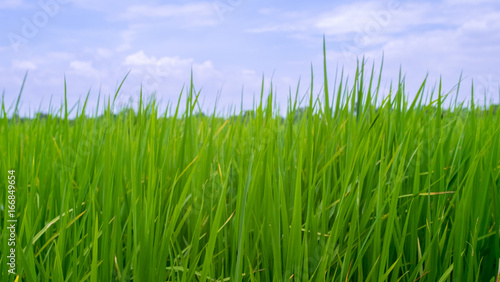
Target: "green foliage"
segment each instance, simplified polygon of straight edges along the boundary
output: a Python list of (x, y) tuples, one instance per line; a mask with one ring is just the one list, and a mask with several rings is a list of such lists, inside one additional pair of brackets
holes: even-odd
[[(186, 111), (181, 114), (179, 102), (173, 116), (159, 115), (156, 100), (144, 101), (142, 95), (136, 110), (126, 109), (115, 115), (111, 98), (104, 107), (104, 115), (85, 116), (86, 101), (71, 121), (66, 100), (59, 113), (28, 119), (9, 119), (3, 103), (0, 124), (1, 203), (6, 204), (7, 170), (15, 169), (17, 184), (17, 272), (21, 281), (303, 281), (494, 281), (498, 272), (500, 207), (500, 114), (471, 105), (455, 104), (449, 109), (442, 108), (446, 93), (432, 93), (436, 100), (424, 101), (426, 80), (411, 102), (405, 95), (403, 78), (389, 93), (380, 93), (380, 77), (366, 76), (363, 61), (350, 84), (342, 77), (331, 95), (325, 86), (324, 99), (315, 98), (312, 89), (307, 107), (301, 108), (297, 98), (290, 98), (285, 118), (279, 116), (272, 91), (266, 100), (263, 89), (260, 102), (252, 111), (229, 118), (218, 117), (216, 109), (210, 116), (195, 113), (200, 92), (195, 92), (192, 81), (186, 95)], [(7, 274), (7, 211), (2, 208), (0, 220), (1, 235), (0, 281), (12, 281), (17, 277)], [(378, 109), (374, 103), (379, 95), (387, 97)]]

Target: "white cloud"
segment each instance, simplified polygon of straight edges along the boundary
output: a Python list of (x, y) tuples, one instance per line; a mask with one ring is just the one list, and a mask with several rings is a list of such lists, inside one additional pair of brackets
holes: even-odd
[(304, 31), (308, 28), (307, 25), (298, 24), (298, 23), (293, 24), (289, 23), (285, 23), (283, 24), (278, 24), (260, 27), (247, 29), (246, 31), (252, 33), (260, 33), (277, 32), (281, 33), (283, 32), (287, 33), (289, 32)]
[(177, 56), (169, 57), (167, 56), (158, 58), (154, 56), (148, 56), (141, 50), (126, 57), (123, 64), (131, 68), (132, 73), (139, 77), (144, 88), (149, 92), (157, 90), (161, 87), (159, 86), (166, 81), (184, 82), (190, 77), (191, 69), (198, 81), (204, 83), (211, 82), (212, 79), (220, 79), (221, 75), (214, 67), (212, 62), (208, 60), (198, 64), (193, 58), (182, 58)]
[(73, 60), (75, 61), (71, 61), (69, 65), (72, 72), (82, 76), (93, 77), (98, 77), (100, 73), (92, 66), (92, 62), (90, 61), (85, 61)]
[(373, 11), (383, 11), (383, 5), (379, 2), (366, 2), (364, 3), (358, 3), (345, 5), (320, 15), (314, 25), (315, 28), (319, 30), (323, 30), (328, 34), (333, 34), (355, 32), (362, 30), (368, 21), (376, 17), (376, 13)]
[(444, 3), (449, 4), (470, 4), (493, 3), (497, 2), (494, 0), (444, 0)]
[(130, 5), (135, 0), (122, 0), (118, 1), (114, 0), (109, 1), (95, 0), (70, 0), (69, 2), (76, 7), (91, 10), (98, 11), (103, 13), (112, 14), (122, 10), (123, 7)]
[(478, 20), (474, 19), (464, 23), (461, 28), (465, 31), (482, 31), (488, 29), (488, 23), (484, 20)]
[[(247, 29), (247, 32), (260, 33), (271, 32), (290, 33), (294, 33), (296, 38), (307, 38), (307, 35), (316, 34), (323, 34), (340, 37), (355, 33), (378, 33), (381, 31), (393, 33), (404, 31), (410, 27), (418, 25), (423, 23), (428, 24), (446, 23), (448, 19), (441, 19), (431, 18), (435, 13), (435, 6), (423, 3), (405, 3), (403, 4), (398, 1), (381, 2), (375, 1), (358, 2), (343, 5), (330, 9), (318, 14), (313, 14), (305, 12), (296, 12), (276, 11), (274, 17), (275, 21), (259, 27)], [(422, 21), (424, 17), (427, 17), (426, 22)]]
[(262, 8), (258, 10), (258, 13), (264, 15), (271, 15), (277, 12), (277, 9), (273, 8)]
[[(493, 1), (481, 1), (483, 5), (471, 5), (467, 2), (459, 0), (448, 0), (438, 3), (424, 3), (412, 1), (400, 1), (396, 0), (387, 2), (365, 1), (358, 1), (327, 10), (319, 15), (313, 15), (305, 11), (301, 13), (290, 13), (283, 11), (275, 13), (274, 20), (265, 25), (246, 30), (250, 32), (261, 33), (269, 32), (280, 33), (304, 41), (314, 36), (327, 35), (327, 41), (334, 42), (334, 48), (341, 49), (349, 49), (348, 53), (360, 56), (365, 53), (375, 49), (379, 54), (396, 42), (401, 42), (401, 48), (417, 37), (420, 51), (441, 53), (443, 48), (451, 48), (458, 53), (465, 53), (459, 49), (465, 45), (472, 45), (478, 48), (485, 48), (478, 43), (479, 41), (500, 44), (500, 12)], [(438, 40), (441, 45), (434, 45), (430, 43), (436, 31), (440, 35), (436, 40), (444, 38), (453, 39), (453, 41)], [(444, 51), (443, 55), (452, 55)], [(393, 50), (399, 54), (400, 50)]]
[(136, 5), (127, 7), (126, 11), (118, 16), (118, 19), (132, 21), (167, 20), (176, 20), (178, 27), (212, 26), (217, 24), (219, 21), (215, 10), (211, 2), (198, 2), (200, 3), (195, 3), (180, 5), (169, 4), (165, 5)]
[(24, 0), (2, 0), (0, 3), (0, 9), (7, 9), (18, 8), (23, 6), (26, 4), (22, 1)]
[(149, 57), (145, 55), (144, 50), (143, 52), (142, 50), (138, 52), (130, 55), (126, 57), (124, 64), (126, 65), (133, 66), (142, 66), (153, 65), (157, 63), (157, 59), (154, 57), (149, 58)]
[(241, 72), (242, 75), (245, 76), (253, 77), (256, 76), (256, 72), (254, 70), (248, 69), (243, 69)]
[(24, 61), (19, 60), (15, 60), (12, 62), (12, 66), (14, 69), (29, 70), (33, 70), (37, 69), (37, 67), (36, 63), (32, 61), (28, 61), (24, 60)]
[(45, 58), (49, 61), (51, 62), (58, 61), (58, 62), (62, 61), (66, 61), (71, 60), (74, 56), (74, 54), (67, 52), (49, 52), (43, 57)]
[(112, 57), (113, 53), (110, 49), (104, 48), (98, 48), (96, 54), (97, 52), (97, 56), (101, 58), (108, 58)]
[(258, 13), (267, 17), (268, 12), (273, 14), (265, 24), (252, 28), (248, 28), (244, 31), (251, 33), (292, 33), (296, 32), (305, 33), (310, 32), (314, 25), (314, 19), (316, 16), (311, 18), (311, 15), (303, 11), (297, 12), (293, 12), (281, 10), (270, 8), (266, 8), (258, 11)]
[[(305, 11), (293, 13), (281, 10), (274, 11), (273, 20), (263, 25), (248, 29), (247, 32), (262, 33), (267, 32), (305, 34), (323, 34), (340, 37), (355, 33), (374, 33), (393, 34), (412, 31), (419, 31), (418, 28), (425, 27), (435, 29), (455, 27), (456, 28), (462, 25), (464, 29), (476, 29), (480, 28), (487, 29), (499, 25), (498, 19), (500, 15), (497, 8), (492, 6), (496, 2), (477, 0), (472, 2), (482, 2), (482, 5), (472, 5), (466, 0), (449, 0), (439, 3), (424, 3), (412, 1), (401, 1), (396, 0), (387, 2), (371, 1), (358, 1), (327, 10), (319, 14), (313, 14)], [(295, 36), (300, 39), (306, 36)]]
[(146, 68), (148, 72), (154, 72), (155, 75), (164, 77), (173, 76), (181, 78), (185, 78), (185, 74), (190, 72), (191, 68), (198, 75), (204, 76), (216, 73), (213, 65), (211, 61), (205, 61), (202, 63), (195, 63), (193, 58), (181, 58), (177, 56), (156, 58), (155, 56), (147, 56), (142, 50), (130, 55), (125, 58), (124, 64), (128, 66), (137, 68), (137, 70), (142, 71)]
[(491, 38), (500, 33), (500, 23), (498, 20), (500, 16), (500, 12), (489, 11), (483, 13), (481, 17), (473, 17), (464, 21), (458, 30), (465, 33), (489, 33)]

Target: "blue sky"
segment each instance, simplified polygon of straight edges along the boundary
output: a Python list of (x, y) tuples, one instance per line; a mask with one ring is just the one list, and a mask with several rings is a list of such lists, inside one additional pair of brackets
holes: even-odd
[(189, 82), (191, 69), (193, 69), (195, 85), (201, 92), (202, 105), (205, 111), (212, 108), (218, 94), (220, 111), (228, 109), (231, 105), (239, 107), (242, 100), (245, 108), (251, 108), (254, 97), (259, 95), (262, 76), (277, 89), (277, 102), (285, 109), (289, 88), (296, 89), (297, 83), (301, 78), (300, 94), (305, 94), (310, 84), (311, 63), (315, 73), (314, 93), (320, 92), (322, 85), (322, 39), (326, 37), (329, 78), (334, 78), (336, 68), (344, 67), (347, 74), (352, 76), (356, 66), (356, 58), (365, 56), (370, 64), (379, 65), (384, 54), (383, 86), (386, 90), (391, 80), (397, 79), (400, 66), (406, 76), (408, 96), (412, 96), (428, 72), (430, 82), (435, 83), (442, 76), (445, 91), (450, 89), (457, 83), (462, 70), (465, 79), (459, 100), (467, 100), (470, 94), (470, 82), (474, 79), (478, 102), (486, 100), (498, 103), (500, 75), (500, 7), (499, 1), (463, 0), (421, 1), (398, 0), (376, 1), (271, 1), (249, 0), (168, 1), (39, 0), (3, 0), (0, 4), (0, 87), (5, 90), (5, 99), (8, 105), (16, 99), (25, 71), (30, 70), (21, 103), (23, 113), (48, 110), (49, 101), (59, 106), (63, 98), (64, 75), (67, 79), (69, 104), (73, 104), (84, 97), (90, 88), (90, 107), (95, 107), (99, 90), (104, 95), (111, 95), (128, 70), (132, 70), (119, 97), (119, 103), (137, 102), (141, 83), (146, 93), (156, 92), (163, 105), (169, 102), (175, 103), (183, 85)]

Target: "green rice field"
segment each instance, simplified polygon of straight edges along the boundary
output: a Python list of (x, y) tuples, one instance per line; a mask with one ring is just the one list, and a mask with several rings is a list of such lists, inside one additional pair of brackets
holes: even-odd
[[(211, 113), (200, 114), (198, 100), (205, 95), (189, 83), (179, 95), (183, 102), (172, 102), (166, 111), (160, 110), (157, 100), (139, 92), (140, 101), (131, 107), (118, 109), (113, 103), (119, 93), (100, 100), (100, 105), (89, 115), (88, 98), (75, 105), (64, 103), (51, 112), (21, 119), (13, 117), (19, 102), (9, 105), (3, 101), (0, 117), (0, 243), (0, 281), (418, 281), (494, 281), (498, 280), (500, 251), (500, 116), (493, 105), (476, 105), (472, 88), (470, 102), (457, 101), (459, 84), (452, 92), (444, 91), (439, 82), (435, 87), (426, 80), (419, 89), (406, 89), (403, 76), (385, 91), (380, 85), (382, 68), (367, 66), (363, 60), (355, 73), (327, 78), (326, 63), (322, 75), (311, 74), (311, 79), (325, 83), (323, 89), (310, 89), (306, 96), (291, 90), (287, 105), (277, 105), (276, 94), (262, 83), (262, 92), (250, 112), (238, 107), (233, 112), (221, 114), (216, 106)], [(10, 258), (11, 248), (15, 248), (15, 271), (11, 272)]]

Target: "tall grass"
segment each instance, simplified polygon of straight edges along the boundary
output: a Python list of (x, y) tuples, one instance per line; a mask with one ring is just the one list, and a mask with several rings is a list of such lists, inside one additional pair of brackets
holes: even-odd
[[(442, 89), (428, 90), (426, 80), (411, 101), (407, 98), (403, 77), (386, 93), (381, 92), (380, 79), (361, 62), (351, 83), (341, 75), (329, 93), (325, 66), (324, 96), (316, 97), (312, 88), (305, 108), (299, 103), (298, 91), (290, 96), (285, 118), (279, 116), (274, 93), (261, 93), (260, 101), (251, 112), (224, 118), (217, 115), (217, 108), (208, 116), (196, 114), (198, 96), (192, 84), (182, 95), (186, 97), (185, 112), (181, 113), (179, 103), (168, 111), (174, 115), (160, 114), (156, 100), (141, 99), (135, 109), (125, 109), (115, 116), (111, 98), (90, 117), (85, 116), (87, 100), (75, 108), (77, 118), (69, 119), (71, 111), (66, 102), (58, 112), (25, 120), (10, 119), (4, 103), (0, 123), (1, 203), (6, 204), (7, 170), (15, 169), (17, 184), (17, 273), (20, 281), (270, 281), (494, 281), (498, 272), (500, 232), (500, 115), (486, 108), (455, 103), (449, 108), (442, 107), (447, 95)], [(6, 256), (8, 250), (5, 208), (1, 214), (1, 281), (13, 281), (16, 277), (7, 273)], [(386, 97), (378, 108), (374, 105), (380, 95)]]

